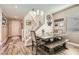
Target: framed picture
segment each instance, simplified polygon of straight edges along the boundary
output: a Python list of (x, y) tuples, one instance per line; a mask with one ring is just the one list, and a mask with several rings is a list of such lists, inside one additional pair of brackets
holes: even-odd
[(67, 20), (67, 32), (79, 32), (79, 19), (74, 17), (68, 17)]
[(26, 25), (31, 25), (31, 21), (26, 21)]

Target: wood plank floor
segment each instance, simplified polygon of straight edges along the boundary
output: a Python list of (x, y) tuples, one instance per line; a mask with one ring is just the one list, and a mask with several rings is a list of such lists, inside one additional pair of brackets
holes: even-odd
[(21, 39), (13, 39), (15, 40), (9, 39), (4, 46), (0, 48), (0, 54), (3, 55), (30, 55), (31, 53), (31, 51), (25, 46), (24, 45), (20, 40)]
[[(33, 54), (31, 53), (36, 51), (32, 51), (32, 47), (28, 47), (24, 46), (23, 42), (22, 42), (18, 39), (13, 39), (15, 40), (9, 39), (6, 44), (2, 47), (0, 49), (0, 54), (3, 55), (31, 55)], [(76, 47), (72, 45), (68, 44), (67, 43), (67, 48), (69, 49), (65, 49), (60, 51), (55, 54), (51, 54), (54, 55), (79, 55), (79, 47)], [(43, 50), (39, 50), (38, 55), (48, 55), (48, 53)]]

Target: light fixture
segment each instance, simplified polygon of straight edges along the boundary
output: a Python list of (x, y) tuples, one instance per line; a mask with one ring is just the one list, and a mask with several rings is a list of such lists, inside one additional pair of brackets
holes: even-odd
[(36, 13), (33, 7), (32, 11), (30, 11), (31, 16), (34, 17), (36, 16)]

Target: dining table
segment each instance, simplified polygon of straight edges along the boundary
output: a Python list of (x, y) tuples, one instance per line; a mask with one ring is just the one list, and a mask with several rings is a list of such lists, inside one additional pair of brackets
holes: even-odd
[(47, 36), (43, 35), (39, 36), (40, 35), (36, 36), (39, 38), (44, 42), (46, 43), (44, 45), (43, 43), (44, 50), (50, 54), (54, 54), (57, 50), (58, 48), (58, 50), (62, 49), (67, 48), (66, 46), (66, 42), (68, 42), (64, 39), (59, 40), (55, 42), (54, 41), (53, 43), (54, 39), (53, 35)]

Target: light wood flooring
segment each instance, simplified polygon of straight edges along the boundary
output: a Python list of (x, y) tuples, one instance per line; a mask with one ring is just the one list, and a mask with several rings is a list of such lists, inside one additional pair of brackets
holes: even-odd
[(4, 46), (0, 48), (0, 54), (3, 55), (30, 55), (31, 53), (29, 49), (25, 46), (24, 45), (21, 41), (20, 39), (13, 39), (15, 40), (9, 39)]
[[(16, 39), (12, 40), (13, 39), (9, 39), (3, 47), (0, 47), (0, 54), (3, 55), (32, 55), (32, 51), (31, 47), (28, 47), (24, 46), (23, 41), (22, 43), (20, 39)], [(54, 55), (79, 55), (79, 47), (76, 47), (72, 45), (68, 44), (67, 43), (67, 48), (69, 49), (65, 49), (60, 51), (55, 54), (51, 54)], [(38, 55), (48, 55), (48, 53), (47, 53), (43, 50), (39, 50)]]

